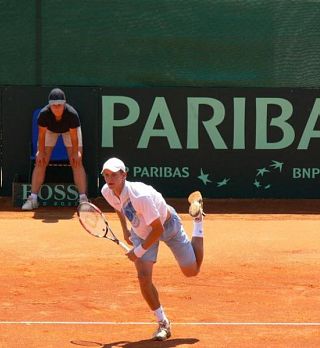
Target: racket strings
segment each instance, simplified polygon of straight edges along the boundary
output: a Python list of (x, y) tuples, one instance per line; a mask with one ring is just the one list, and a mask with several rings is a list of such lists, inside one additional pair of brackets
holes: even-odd
[(108, 231), (108, 229), (104, 219), (103, 218), (100, 213), (97, 212), (93, 209), (87, 209), (91, 207), (86, 206), (84, 210), (80, 210), (79, 214), (80, 220), (85, 228), (87, 229), (87, 231), (96, 236), (100, 237), (104, 237)]
[(84, 228), (88, 232), (96, 237), (104, 237), (114, 242), (124, 249), (127, 253), (130, 249), (130, 248), (117, 238), (109, 226), (105, 216), (103, 214), (100, 209), (93, 204), (89, 202), (84, 202), (79, 204), (77, 211), (78, 216), (81, 224)]

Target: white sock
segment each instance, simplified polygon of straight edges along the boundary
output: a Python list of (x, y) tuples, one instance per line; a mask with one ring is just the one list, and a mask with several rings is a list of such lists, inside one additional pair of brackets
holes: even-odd
[(31, 193), (30, 195), (32, 200), (36, 201), (37, 200), (37, 196), (39, 196), (35, 193)]
[(193, 222), (193, 230), (192, 237), (202, 237), (202, 239), (204, 235), (203, 230), (203, 221), (198, 222), (194, 221)]
[(158, 322), (161, 321), (167, 321), (168, 323), (168, 320), (166, 316), (162, 306), (159, 307), (159, 308), (154, 311), (154, 313), (156, 317)]
[(79, 197), (80, 201), (82, 199), (87, 199), (87, 195), (85, 194), (80, 194)]

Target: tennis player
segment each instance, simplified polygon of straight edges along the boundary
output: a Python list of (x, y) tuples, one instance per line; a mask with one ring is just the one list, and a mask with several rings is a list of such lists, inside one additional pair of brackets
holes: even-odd
[(56, 88), (50, 91), (48, 105), (41, 109), (38, 118), (38, 125), (39, 129), (38, 140), (38, 150), (36, 154), (36, 163), (32, 175), (31, 190), (31, 194), (23, 205), (21, 210), (32, 210), (38, 208), (38, 193), (45, 178), (46, 169), (50, 159), (53, 150), (59, 135), (62, 134), (63, 142), (66, 147), (73, 173), (74, 182), (79, 190), (79, 202), (88, 201), (86, 193), (86, 175), (82, 160), (82, 136), (79, 117), (77, 111), (70, 105), (66, 101), (65, 93), (60, 88)]
[[(117, 158), (110, 158), (103, 165), (102, 173), (106, 182), (101, 191), (104, 198), (115, 210), (121, 222), (124, 238), (129, 245), (134, 246), (126, 255), (135, 265), (142, 295), (150, 308), (154, 313), (159, 325), (153, 336), (153, 340), (167, 340), (171, 335), (170, 323), (160, 302), (158, 292), (152, 281), (152, 273), (154, 264), (157, 260), (159, 241), (163, 241), (172, 251), (184, 275), (188, 277), (196, 276), (199, 272), (203, 259), (203, 211), (202, 202), (196, 201), (193, 208), (194, 226), (191, 242), (183, 228), (179, 217), (173, 207), (168, 205), (162, 195), (151, 186), (138, 182), (131, 182), (126, 180), (127, 174), (124, 162)], [(127, 225), (127, 221), (131, 223), (131, 229)]]

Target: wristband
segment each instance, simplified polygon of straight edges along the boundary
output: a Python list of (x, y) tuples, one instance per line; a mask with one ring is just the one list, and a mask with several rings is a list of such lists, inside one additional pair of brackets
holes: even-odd
[(143, 256), (146, 252), (147, 250), (143, 248), (141, 244), (139, 245), (135, 248), (134, 249), (134, 254), (139, 258)]

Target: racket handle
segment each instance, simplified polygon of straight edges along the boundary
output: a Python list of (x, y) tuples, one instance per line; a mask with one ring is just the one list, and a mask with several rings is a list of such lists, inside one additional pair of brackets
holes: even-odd
[(118, 242), (120, 243), (118, 243), (120, 247), (121, 247), (126, 251), (128, 252), (130, 249), (128, 246), (121, 241)]

